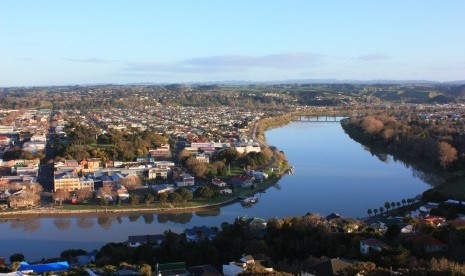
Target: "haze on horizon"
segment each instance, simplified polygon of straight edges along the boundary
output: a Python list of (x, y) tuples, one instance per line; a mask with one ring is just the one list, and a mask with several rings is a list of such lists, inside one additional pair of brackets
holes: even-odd
[(465, 79), (465, 15), (465, 1), (458, 0), (444, 1), (413, 0), (409, 1), (258, 1), (136, 1), (86, 0), (74, 1), (44, 0), (40, 1), (4, 0), (0, 2), (0, 86), (60, 85), (100, 83), (179, 82), (225, 81), (230, 80), (269, 81), (292, 79), (344, 79), (371, 80), (375, 79), (452, 81)]

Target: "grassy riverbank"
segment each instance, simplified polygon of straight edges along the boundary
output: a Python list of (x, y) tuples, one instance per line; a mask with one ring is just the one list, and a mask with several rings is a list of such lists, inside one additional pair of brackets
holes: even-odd
[(269, 188), (277, 183), (279, 179), (266, 180), (261, 183), (256, 183), (255, 189), (245, 188), (239, 188), (235, 189), (234, 193), (230, 195), (219, 195), (210, 199), (195, 199), (187, 202), (176, 204), (156, 202), (148, 204), (128, 205), (130, 204), (112, 205), (105, 206), (92, 204), (78, 204), (74, 205), (70, 204), (60, 205), (56, 205), (52, 207), (41, 207), (26, 209), (6, 210), (0, 211), (0, 217), (10, 218), (22, 216), (60, 216), (86, 214), (111, 213), (143, 213), (147, 212), (156, 213), (165, 213), (188, 212), (226, 205), (239, 201), (241, 197), (249, 196)]

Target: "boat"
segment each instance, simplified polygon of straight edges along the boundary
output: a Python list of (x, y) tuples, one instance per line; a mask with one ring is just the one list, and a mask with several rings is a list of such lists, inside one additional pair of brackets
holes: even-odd
[(258, 202), (258, 198), (256, 197), (248, 197), (242, 200), (242, 204), (246, 205), (250, 205)]
[(294, 174), (295, 170), (295, 168), (291, 166), (287, 171), (288, 174), (291, 175), (289, 174)]

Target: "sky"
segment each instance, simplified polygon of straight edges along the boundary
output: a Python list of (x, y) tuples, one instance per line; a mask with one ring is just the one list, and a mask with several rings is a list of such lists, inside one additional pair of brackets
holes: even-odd
[(164, 1), (144, 0), (55, 0), (0, 0), (0, 87), (15, 86), (92, 84), (115, 83), (160, 83), (244, 80), (249, 81), (272, 81), (306, 79), (373, 80), (418, 80), (451, 81), (465, 79), (465, 1), (401, 0), (384, 1), (304, 0), (275, 1), (245, 0), (224, 1), (212, 0), (168, 0)]

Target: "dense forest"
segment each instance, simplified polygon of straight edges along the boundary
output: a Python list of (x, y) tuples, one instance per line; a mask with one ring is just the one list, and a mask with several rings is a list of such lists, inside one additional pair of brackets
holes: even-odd
[(420, 171), (437, 176), (443, 181), (431, 184), (451, 185), (451, 182), (456, 187), (444, 195), (463, 200), (463, 193), (458, 193), (464, 186), (456, 184), (465, 176), (465, 138), (464, 125), (462, 119), (455, 119), (447, 115), (442, 115), (435, 118), (426, 116), (414, 115), (416, 116), (396, 115), (389, 116), (386, 112), (381, 114), (369, 115), (343, 120), (342, 125), (347, 134), (353, 139), (368, 147), (372, 153), (378, 155), (389, 154)]

